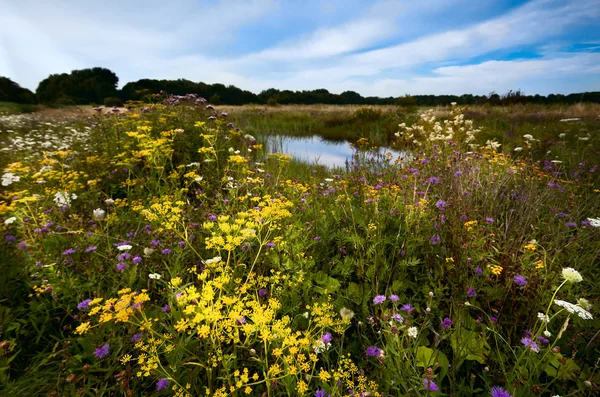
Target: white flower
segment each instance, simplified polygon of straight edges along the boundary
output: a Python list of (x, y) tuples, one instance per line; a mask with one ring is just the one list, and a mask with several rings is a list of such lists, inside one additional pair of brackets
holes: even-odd
[(551, 160), (551, 163), (559, 164), (563, 162), (559, 160)]
[(333, 179), (331, 178), (325, 178), (324, 180), (327, 182), (333, 182)]
[(114, 200), (109, 198), (110, 199), (106, 199), (105, 202), (107, 205), (111, 205), (114, 204), (115, 201)]
[(7, 224), (12, 224), (13, 222), (17, 220), (17, 218), (15, 217), (11, 217), (9, 218), (4, 221), (4, 224), (9, 225)]
[(71, 200), (68, 193), (66, 192), (57, 192), (54, 196), (54, 201), (57, 205), (61, 207), (70, 205), (71, 201)]
[(308, 319), (309, 315), (309, 312), (307, 311), (303, 313), (302, 316), (306, 319)]
[(20, 180), (20, 177), (15, 175), (12, 173), (4, 173), (2, 176), (2, 186), (8, 186), (12, 184), (14, 182), (16, 182)]
[(523, 135), (523, 138), (529, 141), (535, 140), (534, 139), (534, 137), (530, 134), (527, 134)]
[(495, 152), (501, 145), (501, 144), (494, 140), (487, 140), (486, 142), (486, 146), (489, 147), (491, 147)]
[(151, 248), (145, 247), (143, 252), (146, 257), (148, 257), (154, 253), (155, 251), (155, 250)]
[(545, 337), (551, 337), (552, 335), (552, 333), (547, 330), (546, 329), (543, 333)]
[(186, 165), (186, 167), (199, 167), (200, 163), (196, 162), (192, 162), (192, 163)]
[(564, 308), (565, 309), (570, 313), (574, 313), (576, 314), (581, 318), (585, 320), (589, 320), (593, 319), (593, 317), (591, 313), (581, 307), (565, 301), (559, 300), (555, 300), (554, 303), (559, 306)]
[(344, 307), (340, 309), (340, 315), (342, 318), (343, 319), (347, 321), (350, 321), (354, 316), (355, 315), (353, 311), (347, 308)]
[(589, 137), (579, 137), (578, 139), (581, 141), (588, 141), (589, 139)]
[(157, 280), (161, 278), (162, 276), (160, 274), (156, 273), (152, 273), (151, 275), (150, 273), (148, 277), (151, 279), (153, 279)]
[(587, 221), (590, 222), (590, 223), (592, 227), (600, 227), (600, 218), (587, 218)]
[(569, 267), (562, 269), (562, 275), (565, 280), (571, 283), (577, 283), (582, 281), (583, 279), (580, 273), (574, 269)]
[(203, 180), (203, 177), (202, 176), (194, 178), (194, 181), (199, 182)]
[(216, 257), (209, 259), (203, 262), (207, 265), (209, 265), (220, 262), (223, 259), (219, 256), (216, 256)]
[(132, 249), (132, 246), (130, 245), (121, 245), (116, 248), (120, 251), (127, 251)]
[(418, 330), (417, 327), (410, 327), (407, 332), (408, 336), (415, 338), (417, 338), (418, 334)]
[(514, 150), (515, 152), (519, 152), (523, 150), (523, 148), (521, 147), (515, 147)]
[(105, 217), (106, 212), (102, 209), (98, 208), (94, 210), (93, 211), (93, 215), (94, 219), (99, 220), (103, 220)]
[(545, 313), (538, 313), (537, 315), (538, 319), (542, 321), (544, 323), (548, 323), (550, 320), (549, 316), (544, 314)]
[(566, 135), (566, 133), (561, 133), (560, 135), (559, 133), (559, 138), (564, 138)]
[(592, 307), (592, 305), (587, 299), (583, 298), (579, 298), (577, 301), (577, 304), (584, 309), (589, 311)]

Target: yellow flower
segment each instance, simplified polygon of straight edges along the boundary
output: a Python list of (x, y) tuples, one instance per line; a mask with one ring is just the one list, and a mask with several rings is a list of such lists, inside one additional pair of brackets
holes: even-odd
[(88, 331), (90, 328), (90, 323), (88, 322), (83, 322), (85, 323), (81, 323), (76, 329), (76, 333), (81, 335)]
[(297, 383), (297, 389), (298, 393), (303, 394), (308, 390), (308, 387), (305, 381), (302, 380)]

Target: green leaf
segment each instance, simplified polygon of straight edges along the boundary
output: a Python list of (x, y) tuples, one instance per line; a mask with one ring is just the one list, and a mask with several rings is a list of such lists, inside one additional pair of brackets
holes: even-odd
[(448, 371), (449, 365), (449, 361), (446, 355), (439, 351), (434, 351), (433, 349), (423, 346), (419, 346), (417, 350), (416, 361), (417, 366), (425, 368), (434, 366), (437, 361), (440, 371), (440, 382), (446, 376)]
[(544, 370), (549, 376), (554, 377), (560, 380), (565, 380), (572, 379), (581, 368), (571, 359), (563, 359), (561, 354), (556, 354), (549, 360)]
[(476, 361), (483, 364), (488, 353), (489, 355), (490, 347), (486, 340), (477, 333), (476, 332), (464, 329), (459, 329), (452, 333), (450, 340), (454, 355), (461, 360), (467, 360)]

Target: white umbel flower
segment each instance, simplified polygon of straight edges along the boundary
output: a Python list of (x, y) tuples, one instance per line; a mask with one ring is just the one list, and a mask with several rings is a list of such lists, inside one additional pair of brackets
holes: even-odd
[(544, 314), (545, 313), (538, 313), (537, 315), (538, 319), (542, 321), (544, 323), (548, 323), (550, 320), (549, 316)]
[(217, 263), (221, 261), (223, 259), (219, 256), (212, 258), (205, 261), (203, 262), (207, 265), (209, 265)]
[(54, 199), (53, 199), (56, 204), (61, 207), (65, 206), (69, 206), (71, 204), (71, 200), (75, 200), (77, 197), (77, 195), (73, 193), (74, 194), (68, 195), (70, 194), (66, 192), (62, 192), (58, 191), (54, 196)]
[(124, 244), (124, 245), (117, 246), (117, 249), (120, 251), (127, 251), (132, 249), (132, 247), (133, 246), (129, 245)]
[(160, 274), (156, 273), (152, 273), (151, 275), (150, 273), (148, 277), (151, 279), (157, 280), (161, 278), (162, 276)]
[(591, 313), (581, 307), (565, 301), (559, 300), (555, 300), (554, 303), (559, 306), (564, 308), (565, 309), (570, 313), (572, 313), (576, 314), (581, 318), (585, 320), (589, 320), (593, 319), (593, 317)]
[(13, 223), (18, 219), (15, 217), (11, 217), (7, 219), (4, 222), (5, 225), (8, 225)]
[(582, 281), (583, 279), (580, 273), (574, 269), (569, 267), (562, 269), (562, 275), (565, 280), (571, 283), (578, 283)]
[(102, 209), (98, 208), (94, 210), (93, 211), (93, 218), (100, 221), (104, 219), (105, 217), (106, 212)]
[(407, 332), (408, 336), (415, 338), (417, 338), (418, 334), (418, 330), (417, 327), (410, 327)]
[(12, 173), (4, 173), (2, 176), (2, 186), (8, 186), (12, 184), (14, 182), (16, 182), (20, 180), (20, 177), (15, 175)]

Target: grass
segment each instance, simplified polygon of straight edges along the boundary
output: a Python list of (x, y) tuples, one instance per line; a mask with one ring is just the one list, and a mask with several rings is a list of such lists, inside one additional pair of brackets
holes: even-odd
[[(5, 141), (2, 162), (0, 272), (0, 389), (13, 396), (108, 395), (247, 396), (371, 395), (376, 396), (488, 395), (499, 386), (512, 396), (549, 395), (594, 395), (600, 382), (597, 309), (600, 299), (600, 181), (598, 174), (600, 139), (593, 115), (597, 108), (579, 109), (582, 121), (560, 122), (573, 110), (554, 108), (470, 109), (473, 124), (462, 118), (460, 109), (435, 109), (440, 125), (416, 113), (390, 108), (316, 107), (227, 109), (229, 116), (199, 108), (160, 105), (118, 114), (75, 117), (53, 114), (0, 118)], [(276, 132), (302, 136), (327, 131), (335, 139), (351, 139), (357, 150), (347, 168), (334, 170), (300, 162), (265, 148), (263, 137)], [(393, 163), (374, 155), (370, 148), (384, 144), (413, 153), (411, 158)], [(402, 121), (408, 127), (396, 136)], [(528, 117), (535, 110), (544, 117)]]
[(34, 105), (23, 104), (19, 104), (11, 102), (0, 102), (0, 114), (15, 114), (32, 113), (37, 111), (37, 107)]

